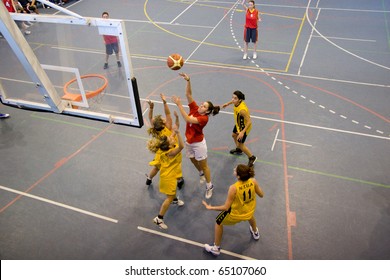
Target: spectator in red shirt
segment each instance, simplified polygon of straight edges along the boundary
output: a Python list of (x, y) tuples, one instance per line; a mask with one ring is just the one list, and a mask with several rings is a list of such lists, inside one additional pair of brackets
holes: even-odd
[[(113, 54), (115, 52), (118, 67), (120, 67), (122, 66), (119, 58), (119, 51), (118, 38), (117, 36), (107, 35), (103, 35), (104, 43), (105, 41), (106, 51), (106, 57), (104, 66), (104, 70), (108, 68), (108, 62), (109, 56)], [(103, 11), (102, 16), (104, 19), (108, 19), (110, 17), (109, 16), (108, 12), (104, 12)]]
[[(18, 1), (12, 0), (3, 0), (3, 2), (8, 12), (12, 13), (21, 12), (23, 11), (23, 6), (22, 8)], [(19, 28), (21, 28), (24, 33), (24, 34), (28, 35), (32, 33), (31, 32), (27, 30), (26, 31), (27, 27), (25, 23), (20, 21), (16, 21), (17, 24)]]
[(247, 51), (248, 53), (248, 45), (251, 40), (254, 45), (253, 59), (257, 59), (256, 47), (257, 49), (258, 33), (258, 21), (262, 21), (259, 15), (259, 11), (255, 8), (255, 1), (251, 0), (248, 2), (248, 6), (246, 6), (245, 1), (245, 0), (242, 3), (246, 11), (246, 21), (244, 29), (244, 44), (245, 42), (244, 53), (243, 58), (244, 60), (248, 58)]
[(13, 0), (3, 0), (3, 2), (7, 10), (11, 13), (15, 13), (16, 11)]
[(188, 115), (184, 108), (179, 97), (175, 96), (172, 97), (172, 101), (178, 106), (181, 114), (186, 122), (186, 129), (185, 133), (186, 139), (186, 156), (188, 157), (199, 172), (200, 178), (200, 183), (203, 184), (206, 180), (206, 190), (205, 195), (206, 199), (211, 198), (213, 189), (214, 187), (211, 180), (210, 170), (207, 163), (207, 146), (205, 138), (204, 139), (203, 129), (206, 125), (210, 114), (215, 115), (219, 113), (220, 108), (219, 106), (215, 106), (209, 101), (203, 102), (199, 107), (192, 97), (192, 92), (190, 78), (186, 73), (179, 74), (187, 81), (186, 88), (186, 95), (189, 105), (190, 110)]

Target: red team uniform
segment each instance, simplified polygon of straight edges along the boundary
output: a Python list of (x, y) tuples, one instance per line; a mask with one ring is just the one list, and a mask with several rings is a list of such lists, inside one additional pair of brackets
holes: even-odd
[(259, 16), (259, 11), (256, 9), (252, 9), (254, 10), (247, 9), (246, 16), (246, 21), (244, 31), (244, 41), (249, 43), (251, 40), (253, 43), (257, 42), (258, 35), (258, 31), (257, 31)]

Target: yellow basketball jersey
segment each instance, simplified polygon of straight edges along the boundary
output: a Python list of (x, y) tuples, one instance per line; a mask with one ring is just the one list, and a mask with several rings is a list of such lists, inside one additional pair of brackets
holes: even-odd
[[(247, 107), (246, 103), (244, 101), (240, 101), (242, 102), (237, 106), (234, 106), (234, 110), (235, 124), (238, 132), (242, 131), (245, 127), (246, 125), (244, 117), (239, 113), (243, 110), (246, 111), (249, 116), (249, 110)], [(248, 129), (247, 127), (246, 134), (248, 135), (251, 129), (251, 125)]]
[(168, 154), (172, 149), (169, 150), (164, 152), (160, 150), (156, 154), (158, 158), (160, 165), (160, 178), (172, 178), (174, 179), (182, 177), (182, 169), (181, 164), (182, 160), (182, 156), (181, 152), (176, 155), (177, 156), (172, 157), (168, 156)]
[(236, 182), (234, 186), (236, 187), (236, 195), (231, 206), (231, 210), (230, 214), (232, 218), (235, 218), (245, 220), (249, 220), (253, 215), (255, 211), (256, 205), (256, 198), (255, 185), (252, 179), (248, 179), (248, 180), (244, 182), (240, 181)]

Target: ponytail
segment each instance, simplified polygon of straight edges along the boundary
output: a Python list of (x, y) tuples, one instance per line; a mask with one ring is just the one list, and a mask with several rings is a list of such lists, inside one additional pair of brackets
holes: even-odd
[(220, 110), (220, 106), (214, 106), (212, 102), (211, 101), (207, 101), (207, 102), (209, 106), (208, 108), (209, 112), (208, 111), (207, 115), (213, 114), (211, 115), (214, 116), (218, 114)]
[(245, 100), (245, 96), (241, 91), (237, 90), (233, 92), (234, 96), (235, 94), (239, 100)]

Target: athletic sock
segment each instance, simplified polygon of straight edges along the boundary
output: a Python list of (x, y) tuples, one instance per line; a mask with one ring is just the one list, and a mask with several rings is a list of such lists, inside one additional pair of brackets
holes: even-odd
[(208, 182), (210, 183), (206, 183), (206, 185), (208, 189), (211, 188), (212, 184), (212, 182)]

